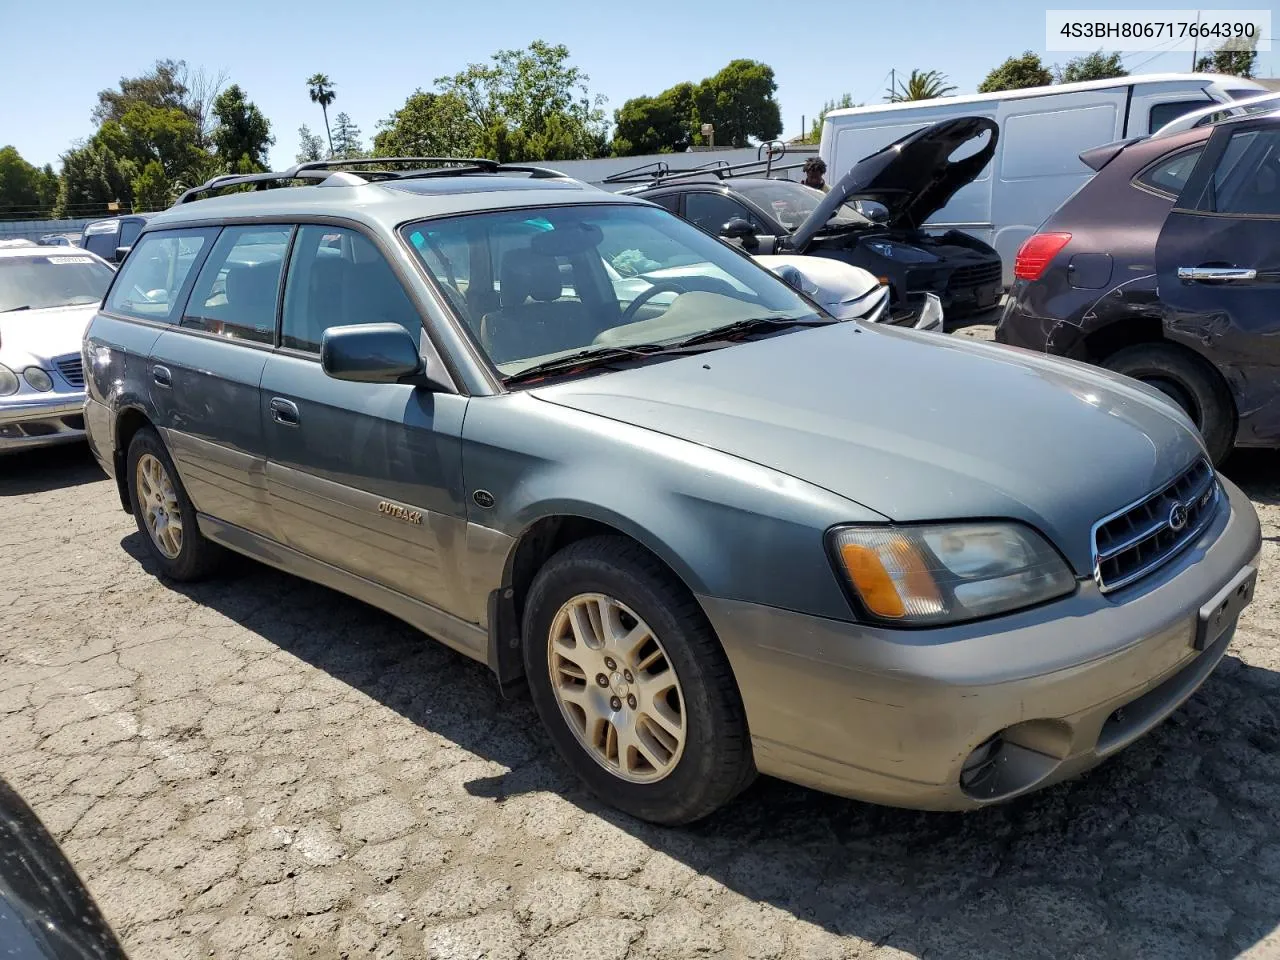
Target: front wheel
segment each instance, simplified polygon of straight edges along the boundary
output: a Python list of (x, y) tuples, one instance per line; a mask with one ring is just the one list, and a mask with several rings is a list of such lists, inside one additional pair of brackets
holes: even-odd
[(1119, 351), (1104, 361), (1105, 368), (1141, 381), (1165, 394), (1195, 423), (1215, 464), (1224, 459), (1233, 449), (1235, 436), (1235, 416), (1230, 394), (1225, 384), (1215, 370), (1197, 356), (1166, 344), (1139, 344)]
[(559, 752), (588, 788), (614, 806), (641, 819), (674, 826), (700, 819), (731, 800), (752, 781), (755, 772), (742, 702), (727, 659), (696, 601), (663, 565), (633, 541), (607, 535), (576, 542), (553, 556), (534, 579), (525, 607), (523, 628), (525, 668), (533, 701)]

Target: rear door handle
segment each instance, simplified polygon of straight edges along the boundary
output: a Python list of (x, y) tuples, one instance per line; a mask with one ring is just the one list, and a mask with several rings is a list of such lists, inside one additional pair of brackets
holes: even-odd
[(153, 380), (156, 385), (167, 388), (172, 387), (172, 377), (171, 372), (167, 367), (160, 365), (155, 365), (152, 369)]
[(1257, 270), (1250, 268), (1218, 267), (1179, 267), (1177, 273), (1179, 279), (1186, 281), (1255, 281), (1257, 276)]
[(276, 397), (270, 400), (269, 406), (274, 420), (278, 423), (289, 426), (297, 426), (299, 422), (299, 411), (295, 403), (283, 398)]

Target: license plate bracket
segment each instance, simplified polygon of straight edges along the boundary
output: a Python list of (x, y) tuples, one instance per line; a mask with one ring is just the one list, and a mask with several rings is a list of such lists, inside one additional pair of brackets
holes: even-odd
[(1193, 649), (1203, 650), (1215, 642), (1252, 599), (1256, 583), (1257, 569), (1251, 566), (1246, 566), (1212, 598), (1202, 605), (1198, 613)]

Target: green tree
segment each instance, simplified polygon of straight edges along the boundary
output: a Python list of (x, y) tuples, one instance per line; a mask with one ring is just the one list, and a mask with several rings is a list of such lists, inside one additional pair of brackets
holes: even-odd
[(666, 90), (655, 97), (642, 96), (628, 100), (614, 113), (615, 125), (612, 153), (617, 156), (630, 156), (678, 151), (686, 149), (693, 141), (694, 133), (698, 124), (695, 100), (697, 87), (689, 82), (684, 82)]
[(854, 102), (851, 94), (847, 92), (835, 99), (826, 101), (816, 117), (812, 122), (806, 136), (806, 142), (816, 142), (820, 140), (822, 126), (828, 113), (836, 109), (844, 109), (862, 106), (863, 104)]
[[(591, 97), (586, 84), (589, 79), (579, 68), (570, 64), (568, 47), (536, 40), (523, 50), (500, 50), (485, 64), (470, 64), (458, 74), (435, 79), (440, 92), (462, 102), (470, 139), (484, 151), (499, 151), (499, 159), (524, 160), (565, 159), (595, 156), (604, 153), (606, 125), (602, 97)], [(506, 133), (495, 130), (500, 123)]]
[(896, 87), (887, 88), (885, 99), (891, 102), (898, 102), (924, 100), (947, 96), (955, 92), (956, 86), (949, 84), (946, 75), (936, 70), (922, 71), (913, 69), (906, 80), (898, 80)]
[(1107, 79), (1128, 76), (1128, 71), (1123, 67), (1121, 55), (1116, 52), (1105, 54), (1101, 50), (1070, 59), (1064, 67), (1057, 71), (1058, 82), (1065, 83)]
[(772, 140), (780, 135), (782, 128), (780, 110), (774, 97), (777, 87), (772, 68), (765, 64), (747, 59), (735, 59), (699, 85), (694, 98), (699, 124), (710, 123), (714, 125), (714, 142), (725, 147), (745, 147), (752, 137), (760, 141)]
[(408, 97), (404, 106), (379, 123), (379, 129), (372, 140), (374, 156), (468, 156), (477, 153), (477, 133), (465, 102), (455, 94), (440, 94), (419, 89)]
[(1200, 58), (1196, 65), (1196, 71), (1232, 75), (1244, 78), (1253, 78), (1257, 59), (1257, 36), (1260, 31), (1255, 31), (1255, 37), (1245, 39), (1228, 41), (1210, 53)]
[(132, 183), (133, 201), (133, 209), (139, 211), (152, 211), (166, 209), (172, 201), (173, 187), (160, 161), (153, 160), (148, 162)]
[(243, 172), (265, 172), (269, 147), (276, 142), (270, 131), (270, 124), (257, 106), (249, 100), (241, 88), (234, 84), (221, 93), (214, 102), (212, 109), (216, 122), (212, 137), (216, 157), (225, 170), (239, 172), (244, 166), (249, 168)]
[(188, 182), (201, 181), (215, 170), (214, 158), (200, 146), (200, 135), (195, 121), (185, 112), (176, 108), (164, 108), (134, 102), (118, 120), (109, 120), (103, 123), (94, 139), (109, 147), (116, 156), (133, 161), (139, 173), (152, 160), (159, 162), (170, 180)]
[(128, 209), (133, 202), (132, 182), (139, 170), (131, 160), (122, 159), (109, 147), (96, 138), (91, 141), (68, 151), (62, 158), (62, 172), (54, 214), (56, 218), (98, 216), (107, 214), (111, 203), (119, 204), (121, 209)]
[[(24, 215), (33, 218), (47, 215), (52, 209), (56, 200), (56, 189), (57, 179), (48, 165), (40, 169), (25, 160), (13, 146), (0, 147), (0, 217)], [(52, 197), (50, 193), (50, 178), (53, 186)]]
[(201, 148), (210, 148), (213, 125), (212, 105), (226, 79), (226, 74), (212, 75), (202, 69), (193, 69), (183, 60), (162, 59), (156, 61), (151, 70), (137, 77), (121, 77), (119, 88), (100, 91), (92, 116), (98, 126), (109, 120), (120, 120), (131, 106), (138, 103), (158, 108), (181, 110), (191, 118), (198, 130)]
[(990, 72), (978, 88), (978, 92), (985, 93), (1050, 85), (1053, 81), (1053, 75), (1043, 64), (1037, 54), (1027, 49), (1020, 57), (1011, 57)]
[(326, 73), (316, 73), (306, 80), (311, 101), (320, 105), (325, 124), (330, 154), (333, 152), (333, 139), (327, 115), (327, 108), (336, 99), (335, 86)]
[(317, 161), (323, 159), (324, 143), (319, 136), (312, 133), (307, 125), (303, 124), (299, 129), (299, 150), (295, 158), (298, 163)]
[(333, 131), (333, 145), (332, 156), (336, 159), (354, 159), (363, 157), (365, 153), (359, 128), (351, 120), (345, 112), (340, 112), (335, 116)]

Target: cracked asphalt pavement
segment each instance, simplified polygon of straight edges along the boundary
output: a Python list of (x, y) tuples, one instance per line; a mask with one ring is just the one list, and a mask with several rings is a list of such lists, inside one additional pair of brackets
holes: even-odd
[(63, 847), (133, 958), (416, 957), (464, 960), (672, 958), (1113, 957), (1137, 958), (1280, 957), (1280, 590), (1277, 585), (1280, 454), (1240, 454), (1223, 470), (1249, 491), (1262, 516), (1266, 540), (1257, 595), (1224, 662), (1197, 695), (1157, 731), (1086, 777), (1009, 805), (965, 815), (922, 814), (874, 807), (761, 780), (733, 806), (692, 829), (652, 828), (605, 809), (585, 794), (553, 755), (528, 701), (504, 702), (487, 672), (393, 619), (346, 597), (244, 560), (215, 581), (188, 588), (157, 580), (131, 518), (83, 447), (8, 458), (0, 467), (0, 773), (31, 805)]

